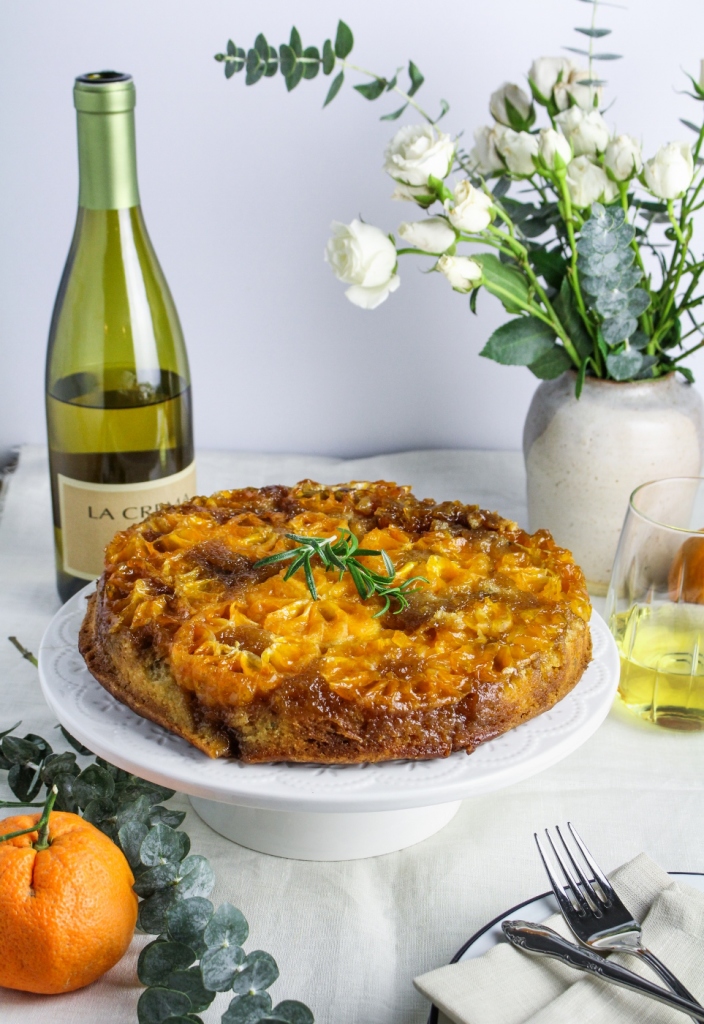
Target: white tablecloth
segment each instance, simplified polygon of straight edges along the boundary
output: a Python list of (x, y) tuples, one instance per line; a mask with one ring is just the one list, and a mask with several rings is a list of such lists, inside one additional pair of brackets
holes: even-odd
[[(272, 990), (273, 1000), (300, 999), (312, 1007), (318, 1024), (423, 1024), (429, 1008), (410, 983), (413, 977), (445, 963), (476, 929), (501, 911), (547, 888), (531, 837), (534, 830), (570, 819), (576, 823), (604, 867), (610, 869), (644, 850), (669, 870), (704, 871), (704, 735), (674, 734), (638, 723), (616, 708), (599, 732), (576, 753), (543, 774), (499, 793), (465, 802), (452, 823), (426, 842), (399, 853), (365, 861), (328, 863), (286, 861), (247, 851), (215, 835), (190, 811), (184, 825), (192, 838), (192, 850), (210, 857), (218, 880), (214, 901), (229, 900), (243, 911), (251, 925), (248, 949), (263, 948), (275, 956), (282, 974)], [(14, 635), (36, 652), (44, 628), (59, 605), (55, 590), (46, 453), (41, 448), (26, 447), (10, 483), (0, 526), (0, 731), (22, 718), (24, 730), (51, 737), (57, 750), (63, 747), (39, 690), (36, 672), (3, 637)], [(326, 482), (385, 477), (413, 485), (417, 495), (475, 501), (520, 522), (525, 520), (523, 465), (518, 452), (414, 452), (349, 461), (322, 458), (202, 452), (198, 457), (199, 490), (206, 493), (221, 487), (289, 483), (308, 475)], [(132, 952), (103, 980), (80, 992), (58, 997), (37, 997), (0, 990), (0, 1021), (6, 1024), (22, 1019), (40, 1024), (133, 1024), (140, 988), (134, 974), (135, 952), (144, 939), (135, 939)], [(202, 1016), (210, 1024), (220, 1017), (212, 1009)]]

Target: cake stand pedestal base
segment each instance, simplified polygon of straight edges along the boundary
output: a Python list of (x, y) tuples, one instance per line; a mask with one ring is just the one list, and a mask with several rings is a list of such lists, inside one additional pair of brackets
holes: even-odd
[(374, 857), (394, 852), (416, 844), (435, 834), (451, 821), (459, 809), (461, 801), (410, 809), (352, 813), (293, 812), (245, 807), (189, 796), (190, 803), (201, 819), (216, 832), (243, 847), (271, 855), (291, 859), (318, 861), (340, 861)]

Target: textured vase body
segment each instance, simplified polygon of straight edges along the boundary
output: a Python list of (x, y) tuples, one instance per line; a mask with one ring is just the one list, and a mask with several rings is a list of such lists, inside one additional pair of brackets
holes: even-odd
[(630, 494), (640, 484), (663, 477), (700, 475), (704, 450), (704, 406), (697, 390), (674, 374), (654, 381), (619, 383), (587, 378), (579, 401), (575, 397), (575, 374), (571, 371), (552, 381), (543, 381), (535, 393), (525, 423), (523, 444), (527, 475), (529, 529), (548, 528), (559, 544), (570, 549), (585, 573), (592, 594), (604, 594), (609, 584), (611, 569)]

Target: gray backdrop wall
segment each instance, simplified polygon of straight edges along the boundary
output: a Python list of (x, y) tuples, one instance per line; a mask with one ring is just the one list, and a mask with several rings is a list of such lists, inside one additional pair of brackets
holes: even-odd
[[(424, 0), (357, 0), (334, 5), (322, 1), (122, 0), (119, 4), (86, 0), (6, 0), (0, 6), (1, 215), (0, 268), (0, 446), (44, 439), (43, 360), (51, 307), (73, 228), (77, 187), (72, 80), (76, 74), (109, 66), (134, 73), (138, 92), (138, 159), (143, 204), (148, 227), (176, 299), (186, 334), (194, 379), (197, 443), (204, 447), (352, 455), (418, 447), (516, 448), (536, 380), (522, 368), (504, 368), (477, 357), (483, 342), (505, 314), (487, 294), (480, 297), (477, 318), (439, 275), (423, 276), (420, 264), (403, 263), (401, 288), (375, 313), (352, 308), (321, 256), (331, 220), (358, 216), (392, 231), (415, 210), (390, 200), (391, 182), (381, 171), (382, 151), (395, 126), (379, 122), (386, 100), (371, 104), (347, 87), (330, 108), (320, 110), (329, 80), (305, 81), (289, 96), (280, 77), (246, 88), (241, 75), (227, 82), (212, 56), (230, 37), (247, 48), (261, 29), (274, 45), (286, 40), (294, 19), (306, 44), (321, 44), (342, 16), (354, 30), (358, 63), (386, 74), (412, 57), (427, 77), (421, 96), (432, 109), (445, 96), (453, 106), (443, 125), (452, 134), (488, 121), (488, 94), (506, 79), (522, 83), (532, 59), (577, 43), (571, 27), (588, 22), (590, 6), (576, 0), (510, 0), (433, 5)], [(607, 45), (627, 58), (605, 66), (615, 103), (606, 117), (620, 130), (641, 136), (648, 155), (662, 142), (688, 136), (678, 117), (698, 118), (702, 109), (675, 91), (686, 87), (681, 68), (697, 71), (704, 52), (704, 6), (697, 0), (632, 0), (628, 9), (603, 8), (602, 21), (615, 29)], [(691, 362), (704, 383), (704, 357)]]

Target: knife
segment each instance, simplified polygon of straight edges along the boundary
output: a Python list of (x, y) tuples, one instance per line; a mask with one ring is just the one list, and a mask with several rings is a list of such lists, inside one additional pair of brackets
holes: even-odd
[(603, 958), (594, 952), (575, 945), (547, 926), (518, 920), (505, 920), (502, 924), (502, 930), (511, 944), (530, 953), (547, 956), (558, 960), (575, 969), (632, 990), (681, 1011), (704, 1023), (704, 1008), (674, 994), (623, 967)]

